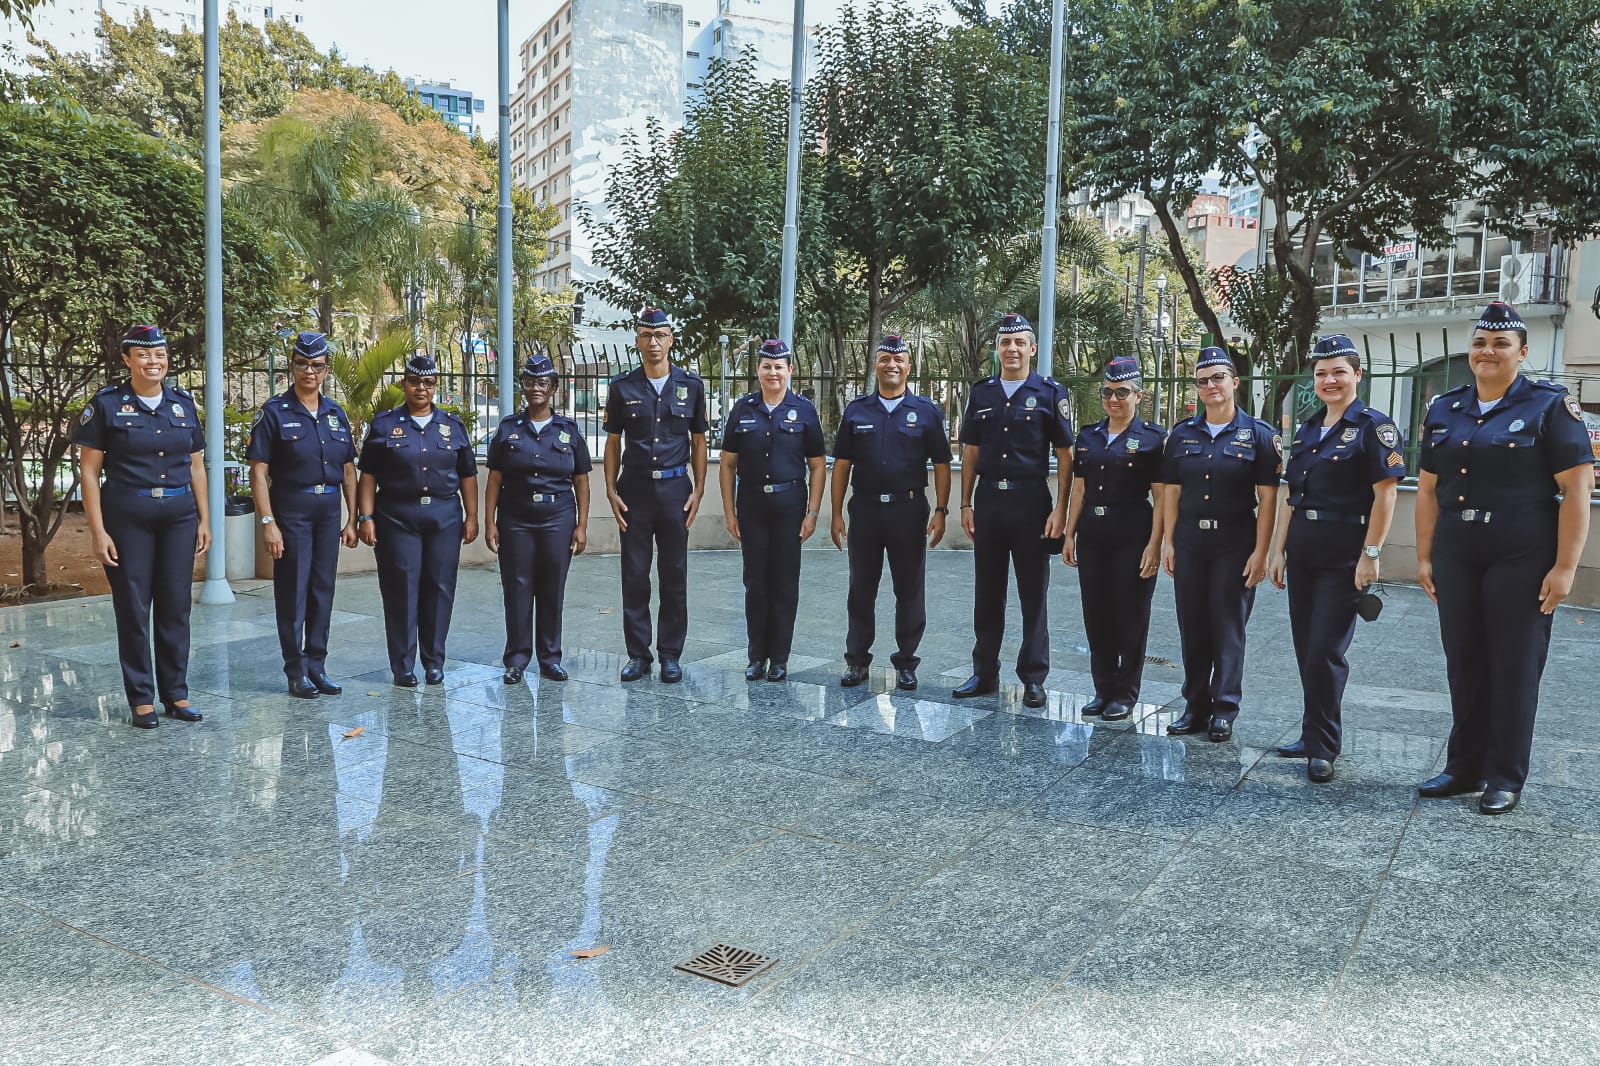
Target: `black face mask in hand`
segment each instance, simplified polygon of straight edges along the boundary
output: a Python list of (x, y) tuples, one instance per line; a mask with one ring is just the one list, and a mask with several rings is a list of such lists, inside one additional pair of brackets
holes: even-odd
[(1356, 612), (1361, 619), (1369, 622), (1374, 621), (1379, 617), (1383, 607), (1383, 598), (1372, 590), (1379, 587), (1374, 585), (1364, 592), (1358, 594)]

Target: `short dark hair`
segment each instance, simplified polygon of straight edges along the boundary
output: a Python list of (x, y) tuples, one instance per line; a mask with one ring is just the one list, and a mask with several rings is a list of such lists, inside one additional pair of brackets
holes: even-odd
[(1313, 355), (1311, 359), (1313, 371), (1317, 363), (1330, 359), (1336, 359), (1341, 358), (1345, 359), (1351, 368), (1358, 371), (1362, 369), (1361, 355), (1351, 352), (1339, 352), (1319, 356)]

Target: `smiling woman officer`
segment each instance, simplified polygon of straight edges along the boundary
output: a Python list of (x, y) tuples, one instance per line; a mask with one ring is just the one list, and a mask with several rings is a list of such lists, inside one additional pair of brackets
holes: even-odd
[[(194, 400), (186, 391), (164, 385), (169, 369), (168, 345), (158, 326), (133, 326), (122, 343), (122, 357), (130, 372), (128, 381), (100, 390), (83, 411), (75, 437), (79, 447), (84, 508), (95, 551), (110, 584), (117, 627), (120, 663), (133, 727), (152, 730), (160, 724), (153, 707), (157, 693), (168, 717), (195, 723), (203, 718), (189, 703), (186, 677), (190, 648), (191, 587), (195, 560), (210, 544), (203, 451), (204, 435)], [(154, 679), (152, 675), (151, 611), (154, 615)]]
[(1594, 486), (1593, 459), (1580, 407), (1563, 386), (1525, 378), (1518, 372), (1528, 354), (1526, 326), (1512, 307), (1496, 301), (1484, 309), (1467, 354), (1474, 381), (1435, 398), (1426, 416), (1416, 507), (1418, 582), (1438, 606), (1454, 719), (1444, 772), (1418, 787), (1423, 798), (1482, 792), (1480, 812), (1494, 816), (1514, 809), (1527, 776), (1539, 687), (1550, 641), (1554, 610), (1570, 591), (1588, 532), (1590, 496)]
[(1319, 784), (1331, 780), (1341, 744), (1341, 703), (1349, 671), (1346, 653), (1352, 640), (1360, 594), (1378, 577), (1378, 560), (1394, 513), (1397, 480), (1405, 476), (1398, 429), (1387, 415), (1364, 405), (1357, 396), (1362, 375), (1359, 355), (1348, 336), (1334, 335), (1317, 342), (1310, 357), (1316, 391), (1325, 406), (1300, 426), (1292, 443), (1285, 473), (1288, 491), (1274, 535), (1270, 574), (1274, 586), (1288, 589), (1291, 631), (1302, 683), (1304, 707), (1301, 739), (1278, 749), (1280, 756), (1306, 758), (1308, 779)]

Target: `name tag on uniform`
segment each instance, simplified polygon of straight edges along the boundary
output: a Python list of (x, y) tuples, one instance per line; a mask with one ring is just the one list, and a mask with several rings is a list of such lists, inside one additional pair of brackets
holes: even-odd
[(740, 425), (752, 425), (756, 423), (756, 420), (752, 418), (748, 419), (741, 419), (739, 422)]
[(852, 427), (855, 432), (864, 432), (875, 431), (877, 427), (875, 424), (867, 423), (863, 424), (857, 424)]
[(285, 422), (281, 424), (282, 428), (301, 428), (302, 423), (298, 422)]

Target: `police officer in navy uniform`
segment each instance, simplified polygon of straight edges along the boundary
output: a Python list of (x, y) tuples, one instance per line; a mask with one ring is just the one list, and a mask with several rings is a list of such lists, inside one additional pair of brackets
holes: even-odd
[(572, 558), (586, 547), (591, 459), (587, 444), (575, 420), (555, 412), (551, 403), (561, 381), (552, 360), (542, 353), (527, 359), (519, 375), (526, 408), (503, 418), (488, 447), (486, 464), (489, 470), (485, 495), (485, 534), (488, 547), (499, 554), (507, 633), (503, 662), (505, 685), (518, 684), (536, 651), (540, 676), (555, 681), (568, 680), (562, 664), (561, 631), (565, 586)]
[(1280, 590), (1287, 585), (1292, 636), (1303, 689), (1304, 706), (1301, 739), (1276, 749), (1281, 756), (1307, 759), (1307, 777), (1318, 784), (1331, 780), (1341, 744), (1341, 702), (1349, 671), (1346, 653), (1353, 637), (1360, 595), (1379, 576), (1378, 560), (1390, 527), (1397, 496), (1397, 483), (1406, 473), (1398, 429), (1388, 415), (1363, 404), (1358, 395), (1362, 372), (1359, 354), (1349, 337), (1334, 334), (1317, 342), (1310, 357), (1315, 389), (1325, 406), (1300, 426), (1291, 444), (1284, 475), (1288, 490), (1274, 533), (1270, 567), (1271, 580)]
[(1138, 701), (1146, 652), (1150, 611), (1162, 545), (1161, 480), (1165, 429), (1136, 417), (1143, 390), (1139, 363), (1131, 357), (1117, 357), (1106, 365), (1101, 395), (1106, 418), (1078, 432), (1074, 446), (1075, 472), (1061, 559), (1078, 570), (1081, 602), (1095, 695), (1082, 709), (1082, 714), (1114, 722), (1128, 718)]
[(635, 340), (642, 366), (611, 380), (605, 411), (604, 470), (607, 496), (621, 536), (621, 574), (624, 634), (628, 659), (620, 674), (624, 683), (647, 677), (651, 663), (650, 566), (652, 551), (656, 552), (660, 594), (656, 648), (660, 656), (660, 680), (667, 684), (682, 681), (681, 659), (687, 632), (687, 534), (698, 512), (705, 488), (708, 425), (705, 387), (700, 377), (670, 363), (674, 335), (664, 311), (648, 307), (637, 319)]
[[(974, 383), (959, 434), (962, 450), (960, 525), (972, 542), (975, 577), (973, 675), (952, 693), (958, 700), (994, 692), (998, 688), (999, 652), (1004, 632), (1008, 569), (1015, 568), (1022, 618), (1022, 640), (1015, 672), (1024, 685), (1022, 702), (1029, 707), (1043, 707), (1047, 699), (1043, 684), (1049, 669), (1048, 595), (1050, 559), (1065, 528), (1072, 475), (1071, 401), (1066, 388), (1030, 370), (1038, 348), (1031, 324), (1020, 314), (1004, 315), (995, 339), (1001, 374)], [(1057, 491), (1053, 502), (1048, 479), (1052, 451), (1057, 459)]]
[[(252, 427), (246, 452), (256, 510), (264, 527), (265, 544), (274, 561), (274, 594), (278, 631), (290, 696), (307, 699), (343, 691), (325, 672), (339, 547), (356, 545), (356, 455), (350, 423), (341, 406), (320, 392), (328, 367), (329, 351), (325, 335), (307, 330), (297, 335), (291, 357), (292, 388), (265, 403)], [(341, 497), (349, 517), (342, 523)]]
[(1475, 382), (1449, 391), (1434, 400), (1425, 419), (1416, 507), (1418, 582), (1438, 605), (1454, 717), (1444, 772), (1419, 786), (1422, 797), (1440, 797), (1482, 791), (1479, 810), (1492, 816), (1515, 808), (1527, 776), (1540, 680), (1547, 656), (1554, 611), (1570, 591), (1588, 532), (1590, 495), (1594, 485), (1593, 458), (1579, 403), (1561, 385), (1528, 379), (1517, 372), (1528, 354), (1526, 325), (1511, 306), (1498, 302), (1488, 305), (1478, 321), (1467, 357)]
[[(862, 684), (868, 675), (875, 628), (874, 609), (885, 553), (888, 557), (896, 603), (895, 630), (897, 649), (891, 659), (896, 671), (896, 688), (907, 691), (917, 688), (918, 647), (926, 627), (925, 594), (926, 550), (942, 541), (948, 510), (952, 454), (942, 412), (935, 404), (908, 391), (909, 349), (900, 335), (884, 335), (873, 360), (877, 389), (848, 403), (836, 434), (832, 480), (832, 539), (838, 550), (849, 550), (848, 626), (845, 656), (847, 668), (839, 683), (847, 688)], [(930, 517), (926, 488), (928, 463), (933, 463), (936, 504)], [(847, 532), (845, 496), (847, 488), (852, 489)]]
[[(122, 341), (122, 357), (131, 375), (126, 381), (100, 390), (83, 410), (74, 439), (79, 446), (83, 503), (97, 559), (105, 569), (116, 617), (120, 664), (133, 727), (152, 730), (160, 724), (154, 708), (158, 695), (166, 716), (189, 723), (203, 720), (189, 699), (186, 676), (190, 650), (190, 614), (194, 559), (210, 547), (203, 430), (195, 402), (187, 391), (164, 385), (169, 369), (167, 342), (157, 325), (134, 326)], [(152, 670), (152, 613), (154, 620), (154, 653)]]
[(395, 686), (416, 687), (415, 660), (420, 655), (428, 685), (444, 682), (445, 645), (452, 613), (461, 546), (474, 540), (478, 532), (477, 464), (466, 428), (456, 415), (433, 405), (439, 370), (433, 359), (421, 353), (406, 360), (403, 382), (405, 405), (374, 416), (360, 453), (357, 522), (361, 541), (375, 548), (391, 671)]
[(1185, 712), (1166, 728), (1170, 735), (1205, 733), (1218, 742), (1230, 739), (1241, 700), (1246, 628), (1258, 584), (1266, 574), (1281, 468), (1282, 442), (1271, 426), (1244, 413), (1234, 401), (1239, 378), (1227, 351), (1206, 346), (1197, 358), (1195, 383), (1203, 411), (1171, 429), (1163, 460), (1163, 566), (1173, 579), (1183, 659)]
[(801, 545), (814, 533), (824, 488), (826, 470), (825, 443), (819, 415), (812, 402), (788, 390), (793, 368), (791, 347), (783, 340), (776, 339), (764, 342), (757, 359), (756, 375), (761, 388), (732, 404), (724, 430), (719, 474), (726, 528), (740, 545), (742, 554), (748, 660), (746, 681), (785, 681), (798, 606)]

